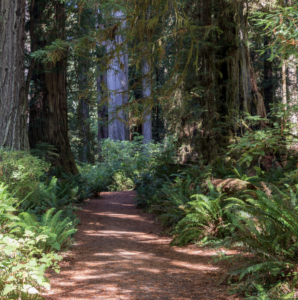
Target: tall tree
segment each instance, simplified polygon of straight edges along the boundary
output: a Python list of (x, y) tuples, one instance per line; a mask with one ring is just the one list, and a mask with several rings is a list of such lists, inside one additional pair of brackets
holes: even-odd
[[(68, 134), (67, 98), (66, 85), (66, 70), (67, 58), (65, 54), (58, 61), (54, 62), (37, 63), (33, 77), (34, 87), (34, 96), (30, 104), (30, 111), (29, 136), (31, 148), (39, 142), (46, 142), (56, 147), (59, 156), (58, 163), (62, 166), (65, 172), (77, 174), (78, 172), (73, 155), (71, 151)], [(57, 0), (47, 1), (41, 0), (37, 0), (35, 4), (35, 12), (34, 16), (36, 33), (35, 41), (37, 45), (37, 49), (43, 49), (57, 39), (65, 40), (65, 25), (66, 19), (65, 4)]]
[(17, 150), (29, 150), (29, 147), (27, 131), (28, 103), (25, 97), (24, 51), (25, 33), (25, 0), (0, 0), (0, 147), (4, 147)]
[(107, 76), (106, 71), (103, 71), (103, 73), (99, 74), (97, 78), (97, 101), (98, 109), (97, 113), (98, 117), (98, 142), (109, 137), (108, 134), (108, 108), (104, 100), (105, 96), (105, 90), (103, 86), (106, 86), (107, 82)]
[[(106, 41), (102, 41), (98, 46), (97, 56), (98, 60), (97, 62), (98, 66), (97, 70), (98, 72), (96, 86), (97, 84), (97, 106), (98, 128), (98, 133), (97, 138), (99, 144), (102, 139), (108, 139), (108, 107), (106, 102), (107, 90), (106, 92), (107, 82), (107, 70), (103, 67), (103, 63), (100, 62), (102, 57), (106, 52)], [(99, 23), (103, 22), (102, 18), (102, 14), (97, 14), (98, 20), (97, 28), (103, 29), (104, 25)]]
[[(89, 162), (94, 161), (91, 152), (91, 144), (90, 113), (90, 109), (92, 101), (92, 92), (90, 88), (90, 82), (93, 78), (92, 79), (90, 75), (92, 54), (89, 48), (82, 47), (78, 54), (77, 64), (78, 64), (76, 69), (78, 74), (79, 97), (78, 114), (78, 123), (79, 137), (81, 141), (80, 145), (79, 154), (79, 160), (85, 163)], [(78, 30), (78, 34), (83, 37), (88, 35), (94, 27), (95, 23), (95, 19), (94, 12), (89, 9), (84, 11), (78, 16), (79, 20), (77, 22)]]
[[(112, 39), (107, 42), (107, 54), (112, 56), (107, 74), (107, 88), (110, 94), (109, 96), (110, 100), (108, 109), (109, 113), (109, 125), (108, 129), (109, 133), (109, 137), (113, 140), (119, 140), (123, 141), (128, 139), (128, 129), (125, 123), (127, 118), (122, 108), (120, 108), (128, 102), (128, 56), (126, 47), (124, 43), (124, 38), (121, 32), (125, 26), (124, 14), (119, 11), (114, 13), (116, 25), (115, 23)], [(117, 51), (116, 50), (120, 45), (121, 49)]]
[[(152, 121), (151, 106), (148, 107), (150, 108), (146, 108), (144, 114), (144, 119), (142, 127), (142, 132), (144, 139), (145, 144), (151, 140), (152, 140)], [(151, 95), (151, 87), (150, 72), (149, 74), (150, 68), (147, 59), (145, 59), (143, 63), (142, 70), (143, 75), (142, 82), (143, 93), (143, 97), (148, 99)]]
[[(267, 49), (265, 53), (264, 62), (264, 101), (267, 113), (268, 112), (270, 111), (270, 104), (272, 104), (273, 103), (274, 95), (273, 72), (273, 65), (272, 61), (269, 60), (271, 52), (271, 50)], [(266, 38), (265, 41), (264, 45), (268, 47), (268, 38)]]
[[(229, 145), (230, 141), (238, 130), (238, 126), (235, 120), (241, 116), (241, 111), (253, 115), (257, 115), (261, 117), (266, 117), (266, 112), (263, 99), (257, 88), (256, 77), (250, 59), (250, 51), (248, 45), (248, 14), (249, 8), (244, 0), (234, 2), (217, 0), (216, 5), (212, 6), (209, 1), (203, 2), (202, 7), (201, 19), (206, 32), (205, 45), (202, 46), (203, 55), (201, 71), (202, 76), (201, 83), (204, 90), (201, 102), (201, 106), (204, 110), (202, 117), (201, 134), (199, 137), (199, 146), (198, 151), (209, 161), (215, 158)], [(212, 34), (210, 30), (214, 25), (221, 30), (221, 34)]]

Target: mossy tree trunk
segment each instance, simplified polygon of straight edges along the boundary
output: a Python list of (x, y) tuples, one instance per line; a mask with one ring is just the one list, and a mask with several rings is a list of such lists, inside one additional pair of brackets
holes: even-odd
[[(231, 2), (216, 0), (213, 7), (211, 2), (207, 1), (202, 1), (202, 9), (201, 20), (206, 31), (213, 25), (217, 26), (223, 33), (210, 36), (205, 39), (205, 46), (202, 47), (202, 62), (200, 83), (204, 91), (201, 101), (202, 115), (196, 145), (196, 151), (201, 154), (206, 161), (210, 162), (218, 156), (225, 153), (228, 146), (232, 141), (239, 128), (236, 119), (240, 117), (241, 111), (253, 115), (257, 115), (263, 118), (267, 117), (263, 99), (257, 88), (256, 77), (250, 61), (250, 52), (247, 45), (248, 35), (247, 9), (245, 6), (245, 1)], [(211, 43), (216, 45), (210, 46)]]

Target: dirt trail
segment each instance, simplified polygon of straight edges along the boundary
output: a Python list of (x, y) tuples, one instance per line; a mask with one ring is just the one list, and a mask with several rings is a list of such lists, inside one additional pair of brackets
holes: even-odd
[(117, 299), (141, 300), (146, 299), (184, 299), (208, 300), (235, 299), (226, 292), (227, 287), (216, 284), (223, 270), (220, 265), (210, 263), (215, 252), (202, 250), (193, 246), (182, 248), (169, 246), (170, 238), (159, 235), (162, 230), (154, 221), (154, 216), (143, 212), (135, 207), (134, 192), (105, 192), (100, 199), (93, 199), (84, 204), (79, 214), (82, 223), (78, 228), (76, 235), (76, 243), (65, 256), (65, 260), (61, 264), (61, 271), (59, 275), (50, 274), (52, 289), (47, 295), (46, 299), (102, 299), (106, 300)]

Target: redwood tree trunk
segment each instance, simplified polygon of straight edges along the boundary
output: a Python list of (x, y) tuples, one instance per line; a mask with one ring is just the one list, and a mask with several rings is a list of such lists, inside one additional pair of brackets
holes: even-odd
[(28, 103), (25, 98), (24, 61), (25, 22), (25, 0), (0, 0), (0, 148), (4, 147), (10, 149), (29, 151), (29, 147), (27, 131), (27, 123)]
[[(30, 122), (29, 131), (30, 145), (33, 146), (39, 142), (45, 142), (56, 147), (59, 156), (58, 163), (63, 167), (64, 171), (68, 173), (77, 174), (78, 172), (71, 149), (68, 136), (67, 94), (66, 89), (66, 58), (63, 58), (55, 64), (50, 63), (38, 65), (34, 76), (35, 92), (34, 102), (30, 105)], [(66, 18), (64, 5), (58, 1), (52, 0), (52, 11), (54, 19), (54, 23), (46, 34), (50, 34), (52, 40), (65, 38), (65, 22)], [(39, 41), (38, 44), (44, 47), (42, 36), (38, 36)]]
[(108, 108), (106, 104), (105, 104), (103, 100), (104, 96), (104, 90), (102, 86), (102, 85), (106, 85), (107, 78), (106, 73), (105, 71), (104, 73), (99, 75), (97, 78), (97, 91), (98, 95), (97, 99), (98, 109), (98, 142), (99, 142), (103, 139), (109, 138), (108, 137), (108, 123), (107, 125), (108, 119)]
[[(267, 113), (268, 112), (270, 111), (270, 104), (273, 104), (274, 96), (273, 74), (273, 66), (272, 61), (268, 60), (271, 54), (271, 50), (267, 50), (265, 53), (264, 62), (264, 101)], [(265, 40), (265, 46), (269, 45), (268, 44), (268, 40), (266, 38)]]
[[(142, 132), (144, 139), (144, 143), (146, 143), (152, 140), (152, 119), (151, 108), (149, 105), (149, 108), (145, 109), (144, 116), (144, 121), (142, 127)], [(149, 76), (149, 66), (147, 60), (145, 60), (143, 64), (143, 71), (142, 69), (143, 76), (142, 85), (143, 93), (143, 97), (148, 99), (151, 95), (151, 84)], [(145, 101), (148, 102), (148, 101), (149, 100)]]
[(298, 121), (297, 102), (298, 104), (297, 97), (297, 61), (296, 57), (293, 55), (289, 57), (288, 62), (288, 93), (289, 99), (288, 103), (290, 108), (291, 106), (290, 113), (290, 120), (289, 120), (292, 124), (292, 130), (291, 130), (294, 135), (297, 135), (298, 127)]
[[(208, 161), (213, 157), (217, 155), (217, 144), (216, 135), (213, 129), (214, 125), (216, 110), (214, 99), (212, 79), (212, 65), (213, 55), (212, 50), (207, 44), (202, 49), (202, 67), (201, 82), (204, 89), (204, 93), (201, 101), (201, 105), (204, 111), (202, 114), (202, 119), (201, 142), (202, 148), (201, 152)], [(206, 31), (208, 27), (212, 25), (212, 1), (203, 1), (202, 6), (202, 23)], [(207, 38), (207, 42), (210, 42), (210, 38)]]
[(215, 34), (209, 33), (210, 36), (205, 37), (201, 50), (200, 84), (205, 91), (199, 101), (202, 112), (199, 127), (199, 133), (196, 137), (196, 144), (195, 148), (196, 152), (201, 154), (207, 162), (214, 160), (218, 155), (223, 154), (239, 129), (239, 125), (234, 121), (240, 116), (239, 112), (243, 111), (252, 115), (257, 115), (263, 118), (267, 117), (263, 99), (257, 88), (256, 77), (250, 61), (250, 52), (248, 46), (248, 17), (245, 0), (235, 2), (216, 0), (212, 6), (212, 1), (205, 1), (201, 2), (201, 14), (200, 18), (202, 26), (207, 30), (213, 25), (221, 30), (222, 34)]
[[(127, 118), (126, 115), (121, 107), (128, 102), (128, 55), (126, 51), (125, 47), (123, 43), (124, 41), (123, 37), (121, 33), (117, 32), (114, 39), (107, 43), (107, 52), (113, 55), (110, 66), (107, 73), (107, 87), (110, 94), (109, 109), (109, 137), (113, 140), (122, 140), (120, 141), (128, 140), (128, 134), (129, 136), (128, 128), (125, 122)], [(114, 15), (116, 19), (122, 20), (124, 16), (122, 12), (116, 12)], [(121, 50), (117, 54), (116, 48), (121, 44)], [(125, 26), (125, 21), (122, 21), (122, 25)]]
[(90, 140), (91, 142), (90, 133), (90, 126), (88, 122), (89, 116), (90, 118), (89, 108), (89, 104), (87, 103), (87, 99), (83, 99), (85, 100), (80, 100), (80, 102), (78, 108), (78, 113), (79, 121), (78, 119), (79, 131), (79, 135), (81, 140), (82, 146), (79, 152), (80, 161), (84, 162), (85, 163), (93, 161), (92, 157), (91, 156), (91, 149)]
[(88, 60), (84, 57), (80, 57), (78, 60), (78, 73), (80, 94), (79, 94), (78, 117), (78, 126), (80, 141), (81, 141), (79, 149), (79, 160), (85, 163), (93, 161), (91, 153), (91, 134), (89, 120), (90, 114), (89, 99), (91, 99), (91, 94), (89, 90), (88, 83), (87, 71), (89, 71), (89, 67)]

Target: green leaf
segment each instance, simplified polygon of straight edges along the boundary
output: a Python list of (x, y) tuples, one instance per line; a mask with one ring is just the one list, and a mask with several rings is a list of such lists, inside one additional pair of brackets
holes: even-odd
[(6, 284), (2, 293), (4, 296), (11, 292), (15, 289), (15, 285), (13, 284)]

